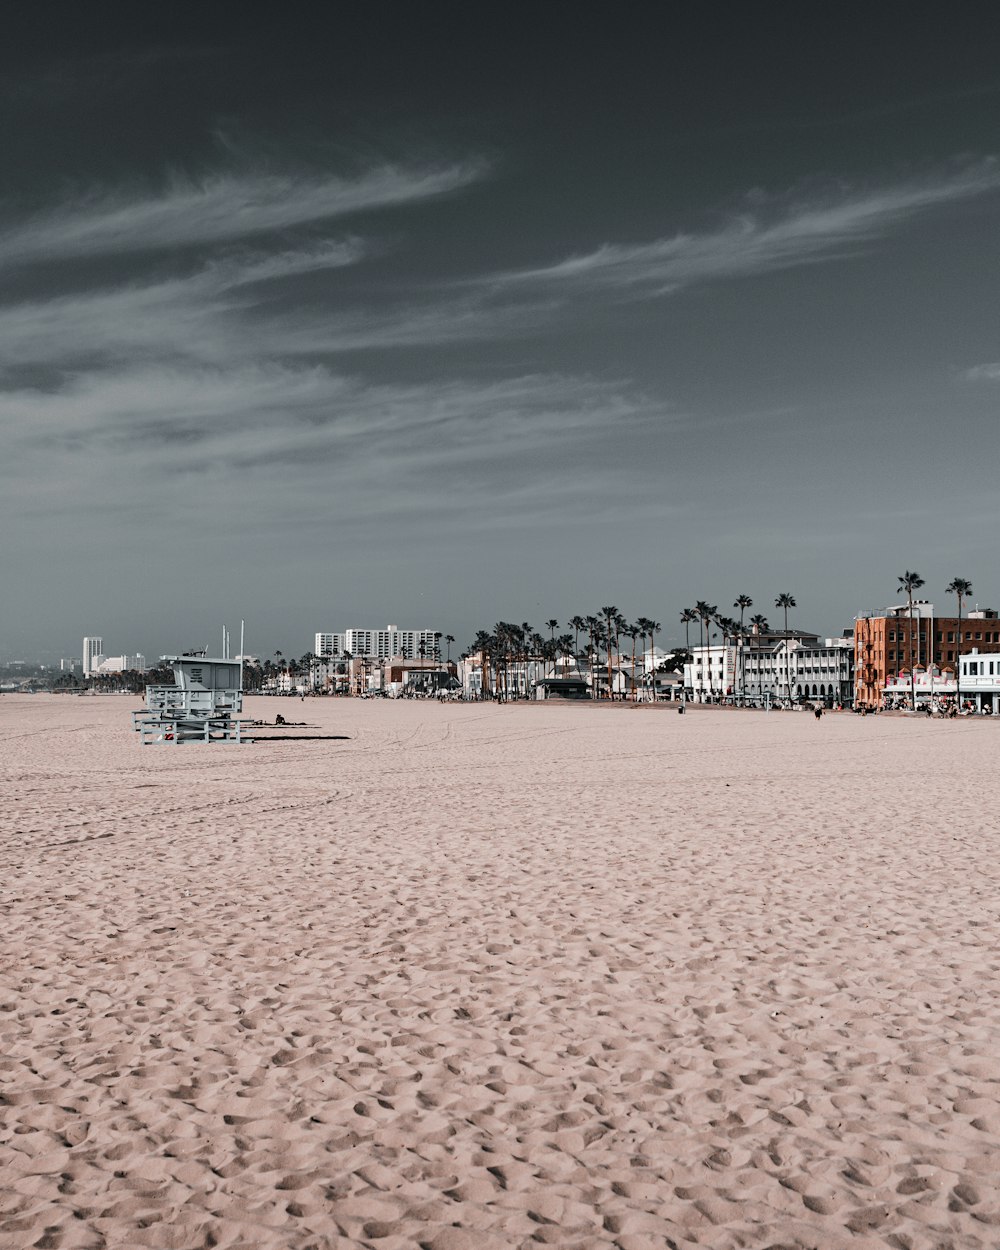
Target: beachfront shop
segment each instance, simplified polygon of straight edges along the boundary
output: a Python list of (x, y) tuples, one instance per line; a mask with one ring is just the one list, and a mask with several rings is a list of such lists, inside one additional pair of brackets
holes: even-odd
[(911, 681), (911, 671), (905, 668), (886, 678), (882, 705), (884, 710), (908, 710), (914, 706), (914, 684), (915, 688), (915, 706), (919, 710), (945, 711), (954, 704), (957, 691), (954, 669), (950, 667), (942, 669), (935, 664), (927, 668), (918, 664), (914, 669), (915, 681)]
[(970, 654), (959, 656), (961, 700), (964, 706), (979, 713), (997, 715), (1000, 711), (1000, 656), (981, 654), (974, 648)]

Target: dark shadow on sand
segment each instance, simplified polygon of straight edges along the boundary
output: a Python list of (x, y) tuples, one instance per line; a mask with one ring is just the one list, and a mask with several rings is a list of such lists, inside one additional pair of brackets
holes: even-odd
[(338, 741), (351, 740), (349, 735), (296, 734), (261, 734), (258, 729), (248, 731), (253, 735), (254, 740), (258, 743), (284, 741)]

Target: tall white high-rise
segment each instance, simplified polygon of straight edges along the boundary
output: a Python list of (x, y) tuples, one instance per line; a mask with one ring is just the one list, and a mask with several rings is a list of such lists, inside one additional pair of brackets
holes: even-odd
[(314, 653), (318, 658), (325, 658), (338, 656), (344, 651), (344, 635), (340, 633), (317, 632), (315, 636)]
[(396, 625), (390, 625), (383, 629), (349, 629), (344, 632), (344, 649), (355, 656), (382, 658), (397, 655), (410, 659), (432, 655), (435, 647), (436, 631), (428, 630), (399, 629)]
[(83, 638), (82, 659), (83, 677), (88, 677), (97, 666), (98, 657), (103, 656), (103, 638), (86, 636)]

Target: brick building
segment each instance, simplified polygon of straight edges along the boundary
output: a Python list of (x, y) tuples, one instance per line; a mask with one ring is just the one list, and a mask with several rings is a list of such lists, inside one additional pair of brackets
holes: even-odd
[(936, 617), (932, 603), (920, 601), (913, 603), (912, 618), (907, 604), (878, 609), (858, 616), (855, 621), (854, 644), (855, 706), (882, 707), (887, 678), (937, 665), (942, 673), (955, 673), (959, 654), (967, 654), (976, 648), (983, 653), (1000, 653), (1000, 622), (997, 611), (990, 609), (973, 609), (959, 621), (957, 617)]

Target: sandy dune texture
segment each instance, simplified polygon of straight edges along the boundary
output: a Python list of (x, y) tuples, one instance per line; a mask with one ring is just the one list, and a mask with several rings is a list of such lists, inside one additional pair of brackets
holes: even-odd
[(79, 1247), (474, 1250), (537, 1246), (968, 1250), (1000, 1246), (1000, 955), (997, 760), (1000, 725), (877, 718), (532, 706), (506, 708), (350, 701), (254, 702), (253, 714), (306, 719), (348, 739), (141, 750), (129, 729), (130, 698), (0, 698), (3, 779), (0, 1013), (0, 1248)]

